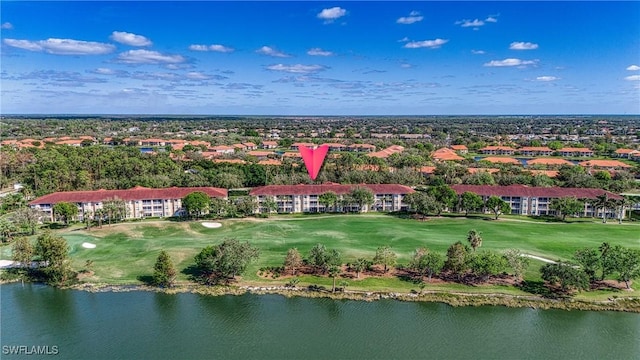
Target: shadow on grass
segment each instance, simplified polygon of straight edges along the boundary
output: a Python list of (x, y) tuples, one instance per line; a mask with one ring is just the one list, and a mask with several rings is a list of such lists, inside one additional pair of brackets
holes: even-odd
[(543, 281), (534, 281), (524, 280), (518, 287), (522, 290), (529, 293), (552, 299), (558, 299), (563, 297), (558, 294), (553, 292), (545, 285)]
[(141, 275), (137, 277), (137, 280), (145, 284), (146, 285), (152, 286), (153, 284), (153, 277), (150, 275)]
[(185, 275), (188, 275), (189, 280), (194, 281), (200, 280), (199, 279), (200, 272), (198, 268), (195, 264), (193, 264), (181, 270), (180, 272)]

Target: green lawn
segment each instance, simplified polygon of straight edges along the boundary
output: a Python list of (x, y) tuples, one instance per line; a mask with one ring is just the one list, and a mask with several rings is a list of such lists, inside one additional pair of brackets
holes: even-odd
[[(138, 283), (137, 277), (151, 274), (153, 265), (160, 250), (167, 249), (179, 271), (193, 264), (193, 258), (203, 247), (231, 238), (248, 241), (261, 249), (259, 262), (251, 266), (244, 279), (248, 283), (264, 283), (270, 281), (259, 278), (256, 274), (260, 267), (281, 265), (287, 250), (296, 246), (304, 256), (314, 244), (323, 243), (328, 248), (335, 248), (341, 251), (345, 264), (359, 257), (372, 258), (378, 245), (390, 245), (397, 255), (399, 263), (407, 263), (414, 249), (424, 246), (444, 254), (449, 245), (459, 240), (465, 242), (469, 229), (479, 229), (483, 238), (482, 249), (502, 250), (515, 247), (526, 253), (552, 259), (569, 259), (575, 250), (582, 247), (596, 247), (604, 241), (634, 248), (640, 248), (640, 225), (592, 222), (560, 223), (531, 222), (516, 217), (494, 221), (483, 218), (448, 217), (419, 221), (376, 214), (362, 215), (288, 216), (267, 219), (223, 220), (221, 229), (209, 229), (196, 222), (178, 222), (162, 221), (116, 224), (86, 231), (82, 229), (64, 230), (59, 233), (69, 242), (74, 269), (83, 269), (86, 260), (93, 260), (95, 275), (86, 281), (115, 284)], [(390, 290), (406, 291), (416, 288), (415, 284), (396, 279), (370, 279), (350, 282), (349, 289)], [(495, 291), (498, 287), (474, 289), (458, 284), (448, 284), (442, 288), (466, 291)], [(532, 280), (539, 280), (538, 269), (542, 262), (533, 261), (525, 276)], [(312, 283), (330, 285), (330, 279), (310, 277), (301, 278), (301, 285)], [(10, 258), (9, 247), (4, 247), (0, 253), (1, 260)], [(96, 244), (96, 249), (85, 249), (81, 245), (84, 241)], [(186, 280), (187, 276), (181, 273), (178, 280)], [(513, 288), (510, 293), (522, 293)]]

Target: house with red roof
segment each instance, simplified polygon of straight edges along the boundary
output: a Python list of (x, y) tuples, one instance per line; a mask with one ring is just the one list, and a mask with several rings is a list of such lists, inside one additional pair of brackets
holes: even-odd
[(552, 155), (554, 151), (548, 147), (544, 146), (545, 147), (524, 147), (517, 149), (517, 153), (518, 151), (521, 155), (528, 156), (550, 156)]
[(554, 158), (535, 158), (537, 159), (533, 159), (527, 160), (527, 165), (529, 166), (536, 165), (540, 165), (550, 167), (559, 167), (563, 165), (567, 165), (572, 166), (575, 164), (571, 162), (564, 159)]
[(277, 148), (278, 144), (277, 141), (263, 141), (261, 145), (261, 148), (264, 149), (273, 149)]
[(455, 151), (461, 154), (466, 154), (468, 153), (468, 149), (466, 145), (451, 145), (450, 148)]
[[(346, 185), (331, 183), (319, 184), (279, 185), (270, 185), (253, 188), (249, 194), (257, 198), (258, 206), (257, 213), (262, 213), (267, 211), (263, 204), (268, 199), (275, 201), (278, 207), (277, 212), (282, 213), (323, 212), (328, 210), (335, 211), (396, 211), (405, 210), (409, 207), (402, 201), (405, 195), (415, 191), (409, 187), (396, 184), (352, 184)], [(370, 190), (374, 195), (375, 202), (370, 206), (366, 205), (361, 209), (355, 204), (342, 205), (341, 201), (345, 195), (359, 187)], [(339, 198), (338, 204), (327, 210), (319, 201), (319, 196), (328, 192), (334, 192)]]
[(439, 161), (460, 161), (465, 159), (459, 155), (453, 150), (449, 148), (441, 148), (434, 151), (431, 156), (434, 160)]
[(57, 192), (39, 197), (28, 203), (30, 207), (42, 211), (46, 220), (54, 221), (53, 206), (60, 202), (68, 202), (78, 205), (78, 220), (82, 221), (88, 216), (93, 217), (97, 209), (102, 209), (105, 201), (117, 199), (124, 201), (126, 213), (125, 218), (130, 219), (149, 217), (168, 217), (181, 215), (183, 211), (181, 201), (185, 196), (193, 192), (203, 192), (214, 198), (227, 198), (227, 189), (211, 187), (182, 187), (160, 188), (149, 188), (138, 186), (133, 188), (124, 190), (106, 190)]
[(565, 147), (560, 149), (559, 148), (558, 152), (561, 156), (566, 157), (593, 157), (595, 153), (591, 150), (587, 148), (581, 147), (582, 148), (570, 147)]
[(512, 155), (517, 151), (513, 148), (506, 146), (487, 146), (478, 150), (483, 154), (492, 155)]
[(615, 152), (618, 157), (622, 158), (626, 158), (630, 159), (634, 157), (636, 155), (640, 156), (640, 152), (639, 150), (629, 149), (617, 149)]
[[(511, 207), (511, 213), (519, 215), (555, 215), (555, 210), (550, 208), (551, 201), (556, 198), (571, 197), (584, 200), (585, 204), (583, 210), (579, 215), (587, 217), (601, 217), (603, 209), (592, 206), (598, 196), (605, 195), (610, 199), (617, 200), (623, 199), (621, 196), (602, 189), (590, 188), (534, 187), (516, 184), (516, 185), (501, 186), (491, 185), (452, 185), (451, 188), (460, 196), (465, 192), (471, 192), (481, 196), (485, 202), (490, 196), (497, 196), (508, 203)], [(615, 218), (618, 216), (619, 208), (605, 208), (607, 218)]]
[(600, 170), (610, 170), (629, 169), (634, 167), (618, 160), (589, 160), (587, 161), (581, 161), (578, 165), (588, 168)]

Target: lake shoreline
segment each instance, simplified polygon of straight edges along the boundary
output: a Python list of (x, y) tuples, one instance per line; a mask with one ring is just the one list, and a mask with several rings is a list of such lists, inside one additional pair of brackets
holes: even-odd
[(415, 302), (433, 302), (444, 303), (454, 307), (463, 306), (502, 306), (518, 308), (550, 309), (594, 311), (612, 311), (640, 313), (640, 298), (628, 297), (611, 298), (606, 301), (593, 301), (577, 300), (572, 298), (564, 299), (551, 299), (533, 295), (527, 296), (502, 294), (498, 293), (480, 294), (453, 292), (424, 291), (420, 293), (413, 293), (368, 291), (355, 291), (347, 290), (333, 293), (328, 291), (311, 290), (305, 287), (265, 286), (248, 286), (244, 285), (224, 286), (210, 286), (194, 284), (184, 285), (179, 285), (169, 288), (161, 288), (144, 285), (116, 285), (83, 283), (63, 288), (91, 292), (117, 292), (140, 291), (156, 292), (169, 294), (188, 293), (210, 296), (239, 295), (249, 294), (262, 295), (281, 295), (287, 297), (325, 298), (337, 300), (374, 301), (386, 299)]

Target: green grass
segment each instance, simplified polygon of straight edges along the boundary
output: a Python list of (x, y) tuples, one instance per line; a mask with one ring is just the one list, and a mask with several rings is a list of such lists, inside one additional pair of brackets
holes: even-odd
[[(526, 253), (552, 259), (569, 260), (576, 249), (584, 247), (596, 247), (604, 241), (633, 248), (640, 248), (640, 225), (592, 222), (556, 223), (538, 222), (516, 217), (494, 221), (481, 217), (477, 218), (447, 217), (418, 221), (377, 214), (360, 215), (284, 216), (269, 219), (223, 220), (221, 229), (207, 229), (198, 222), (181, 222), (159, 221), (117, 224), (87, 231), (82, 229), (62, 230), (58, 232), (69, 242), (74, 269), (83, 269), (87, 260), (93, 260), (95, 275), (85, 280), (91, 282), (117, 284), (138, 283), (138, 277), (150, 275), (157, 255), (163, 249), (169, 253), (179, 271), (193, 264), (193, 258), (203, 247), (217, 243), (227, 238), (236, 238), (242, 241), (248, 241), (261, 250), (260, 260), (248, 269), (243, 281), (250, 284), (283, 283), (287, 280), (265, 280), (256, 275), (260, 267), (281, 265), (287, 250), (296, 247), (305, 256), (310, 248), (317, 243), (322, 243), (328, 248), (338, 249), (342, 254), (344, 263), (363, 257), (372, 258), (377, 247), (389, 244), (397, 255), (399, 264), (407, 263), (416, 247), (425, 246), (444, 255), (449, 245), (457, 241), (466, 242), (466, 234), (471, 229), (479, 230), (484, 240), (481, 249), (502, 250), (515, 247)], [(361, 280), (349, 280), (348, 289), (369, 290), (405, 291), (418, 288), (413, 283), (394, 278), (370, 278)], [(427, 288), (471, 292), (486, 292), (497, 291), (515, 294), (524, 294), (520, 290), (498, 286), (478, 287), (474, 288), (458, 284), (438, 284)], [(300, 284), (331, 285), (331, 279), (304, 275)], [(534, 261), (524, 275), (526, 279), (540, 281), (538, 272), (541, 262)], [(10, 259), (8, 246), (0, 250), (0, 259)], [(80, 245), (84, 242), (97, 244), (96, 249), (85, 249)], [(187, 275), (180, 273), (178, 281), (187, 281)], [(633, 294), (640, 294), (637, 289)]]

